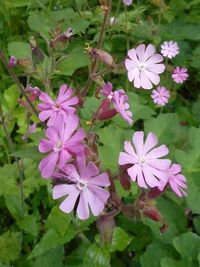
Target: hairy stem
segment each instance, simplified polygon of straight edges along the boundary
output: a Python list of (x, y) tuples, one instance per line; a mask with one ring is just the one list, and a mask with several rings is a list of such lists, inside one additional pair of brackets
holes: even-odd
[[(107, 19), (111, 8), (112, 0), (108, 0), (107, 3), (107, 9), (105, 11), (103, 21), (99, 38), (97, 45), (97, 49), (100, 49), (102, 45), (105, 31)], [(96, 58), (95, 58), (92, 64), (90, 72), (90, 75), (85, 86), (81, 95), (83, 97), (85, 97), (91, 85), (93, 80), (92, 81), (92, 76), (95, 74), (97, 66), (98, 59)]]

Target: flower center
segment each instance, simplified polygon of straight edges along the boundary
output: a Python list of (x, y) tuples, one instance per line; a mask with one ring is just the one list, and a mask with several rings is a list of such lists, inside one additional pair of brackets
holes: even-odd
[(87, 181), (83, 180), (80, 180), (77, 184), (78, 189), (82, 191), (83, 190), (86, 188), (87, 188)]
[(58, 140), (55, 144), (54, 147), (54, 151), (57, 151), (55, 152), (60, 151), (61, 151), (63, 146), (63, 144), (62, 140)]
[(60, 108), (60, 104), (59, 103), (55, 103), (53, 107), (55, 111), (58, 111)]
[(142, 71), (145, 69), (145, 64), (144, 63), (140, 63), (139, 66), (139, 70)]
[(138, 160), (139, 164), (143, 165), (145, 163), (145, 159), (143, 158), (139, 158), (139, 162)]

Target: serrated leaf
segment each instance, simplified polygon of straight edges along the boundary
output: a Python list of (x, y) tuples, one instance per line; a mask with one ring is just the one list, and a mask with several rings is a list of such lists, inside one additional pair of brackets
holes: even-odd
[(20, 253), (20, 248), (21, 250), (20, 244), (19, 233), (17, 232), (12, 232), (8, 231), (0, 235), (0, 261), (4, 263), (8, 263), (17, 259)]

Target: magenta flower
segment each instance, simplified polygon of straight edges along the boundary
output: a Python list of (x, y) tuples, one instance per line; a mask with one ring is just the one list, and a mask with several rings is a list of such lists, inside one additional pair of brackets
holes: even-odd
[(147, 188), (147, 186), (151, 187), (155, 187), (160, 185), (160, 181), (167, 181), (169, 176), (167, 172), (170, 166), (171, 162), (169, 159), (159, 159), (169, 153), (168, 148), (164, 145), (155, 148), (158, 142), (158, 140), (155, 134), (150, 132), (147, 137), (145, 144), (144, 141), (144, 132), (138, 131), (134, 133), (132, 141), (133, 143), (132, 145), (131, 142), (127, 141), (124, 142), (124, 148), (125, 152), (120, 152), (119, 159), (118, 161), (119, 165), (124, 165), (131, 164), (132, 166), (128, 166), (127, 171), (132, 181), (137, 181), (138, 185), (143, 188)]
[(178, 42), (171, 41), (167, 42), (169, 41), (165, 41), (162, 45), (161, 43), (161, 54), (165, 57), (172, 59), (174, 57), (179, 54), (179, 47), (177, 43)]
[(16, 66), (17, 62), (17, 58), (15, 56), (11, 56), (9, 60), (9, 64), (8, 64), (10, 68), (12, 68)]
[(130, 124), (134, 123), (133, 122), (132, 117), (132, 112), (128, 110), (129, 108), (129, 104), (127, 103), (128, 97), (123, 89), (120, 89), (113, 92), (113, 87), (112, 83), (109, 82), (105, 84), (100, 91), (101, 94), (109, 99), (113, 104), (115, 109), (122, 117), (125, 120)]
[(171, 188), (179, 197), (185, 196), (188, 194), (183, 190), (186, 189), (187, 189), (186, 180), (186, 179), (181, 173), (181, 169), (182, 171), (181, 165), (177, 164), (172, 164), (169, 170), (169, 178), (167, 182), (161, 181), (161, 182), (158, 188), (159, 188), (160, 191), (163, 191), (167, 184), (169, 183), (169, 184)]
[(39, 104), (38, 107), (40, 111), (39, 118), (42, 121), (46, 121), (48, 118), (48, 122), (47, 125), (49, 126), (54, 125), (54, 123), (57, 119), (60, 114), (64, 117), (64, 121), (67, 122), (67, 115), (73, 114), (75, 113), (75, 109), (74, 104), (75, 106), (78, 102), (78, 98), (76, 97), (71, 97), (72, 95), (72, 88), (67, 88), (67, 87), (66, 83), (60, 86), (60, 88), (58, 98), (54, 102), (47, 94), (43, 92), (40, 94), (39, 98), (43, 103)]
[(155, 104), (157, 104), (161, 106), (163, 106), (167, 104), (170, 97), (170, 92), (164, 87), (160, 87), (160, 86), (155, 90), (153, 90), (151, 96)]
[(39, 167), (42, 177), (46, 178), (50, 177), (53, 173), (57, 164), (58, 164), (58, 168), (62, 168), (67, 161), (74, 155), (82, 155), (84, 151), (84, 146), (81, 142), (85, 137), (84, 130), (81, 128), (76, 131), (79, 124), (79, 118), (75, 115), (67, 115), (67, 124), (64, 123), (63, 116), (59, 115), (56, 120), (54, 126), (50, 126), (46, 131), (46, 135), (47, 139), (40, 139), (39, 150), (41, 153), (45, 153), (49, 152), (51, 153), (47, 156), (40, 162)]
[(123, 4), (127, 6), (130, 6), (132, 4), (133, 0), (123, 0)]
[(126, 120), (131, 126), (133, 122), (132, 116), (132, 112), (130, 111), (129, 110), (129, 104), (127, 103), (128, 97), (126, 94), (122, 94), (118, 91), (115, 91), (114, 94), (114, 106), (116, 110), (122, 117), (125, 121)]
[(64, 166), (64, 172), (68, 181), (71, 183), (69, 184), (61, 184), (54, 186), (53, 191), (53, 198), (56, 199), (66, 196), (68, 197), (61, 203), (60, 208), (64, 213), (70, 213), (74, 208), (75, 204), (78, 198), (77, 215), (82, 221), (88, 219), (89, 215), (89, 207), (94, 216), (98, 216), (104, 209), (105, 204), (108, 199), (110, 194), (102, 188), (110, 185), (107, 173), (99, 173), (99, 170), (92, 161), (86, 165), (85, 157), (77, 157), (78, 168), (71, 164)]
[(130, 57), (125, 60), (125, 66), (128, 72), (128, 77), (129, 81), (133, 83), (136, 88), (150, 89), (154, 86), (152, 84), (158, 85), (160, 81), (160, 79), (159, 74), (163, 73), (165, 69), (164, 63), (163, 65), (159, 63), (163, 61), (163, 57), (159, 54), (155, 54), (155, 46), (151, 44), (149, 44), (146, 48), (144, 44), (140, 44), (136, 49), (132, 49), (128, 51), (128, 57)]
[(172, 77), (174, 81), (174, 82), (182, 84), (186, 79), (187, 81), (188, 76), (189, 77), (187, 68), (176, 67), (173, 72)]

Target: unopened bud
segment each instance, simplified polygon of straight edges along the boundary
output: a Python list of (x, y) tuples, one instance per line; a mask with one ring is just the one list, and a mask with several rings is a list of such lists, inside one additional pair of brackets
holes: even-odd
[(9, 67), (12, 68), (16, 66), (17, 64), (17, 58), (15, 56), (11, 56), (9, 60)]
[(156, 221), (157, 222), (162, 222), (163, 220), (162, 216), (161, 215), (157, 209), (153, 207), (149, 207), (149, 208), (144, 210), (144, 215), (152, 220)]
[(56, 36), (54, 36), (54, 37), (50, 42), (50, 47), (57, 49), (63, 50), (64, 49), (65, 49), (67, 44), (72, 38), (75, 33), (75, 31), (71, 28), (68, 29), (64, 32)]
[(120, 168), (119, 171), (119, 179), (122, 186), (125, 190), (130, 190), (131, 186), (131, 183), (130, 178), (126, 170), (122, 168)]
[(32, 61), (31, 60), (27, 58), (22, 58), (24, 59), (19, 59), (18, 61), (18, 65), (24, 69), (24, 70), (29, 72), (30, 71), (32, 70), (33, 66)]
[(101, 120), (107, 120), (113, 118), (117, 113), (118, 112), (114, 109), (111, 109), (106, 111), (100, 112), (99, 116), (98, 114), (98, 119)]
[(96, 58), (102, 62), (110, 67), (114, 68), (115, 66), (114, 60), (113, 60), (112, 56), (108, 53), (102, 50), (100, 50), (96, 48), (92, 48), (88, 46), (88, 47), (85, 48), (85, 49), (89, 55), (93, 58)]

